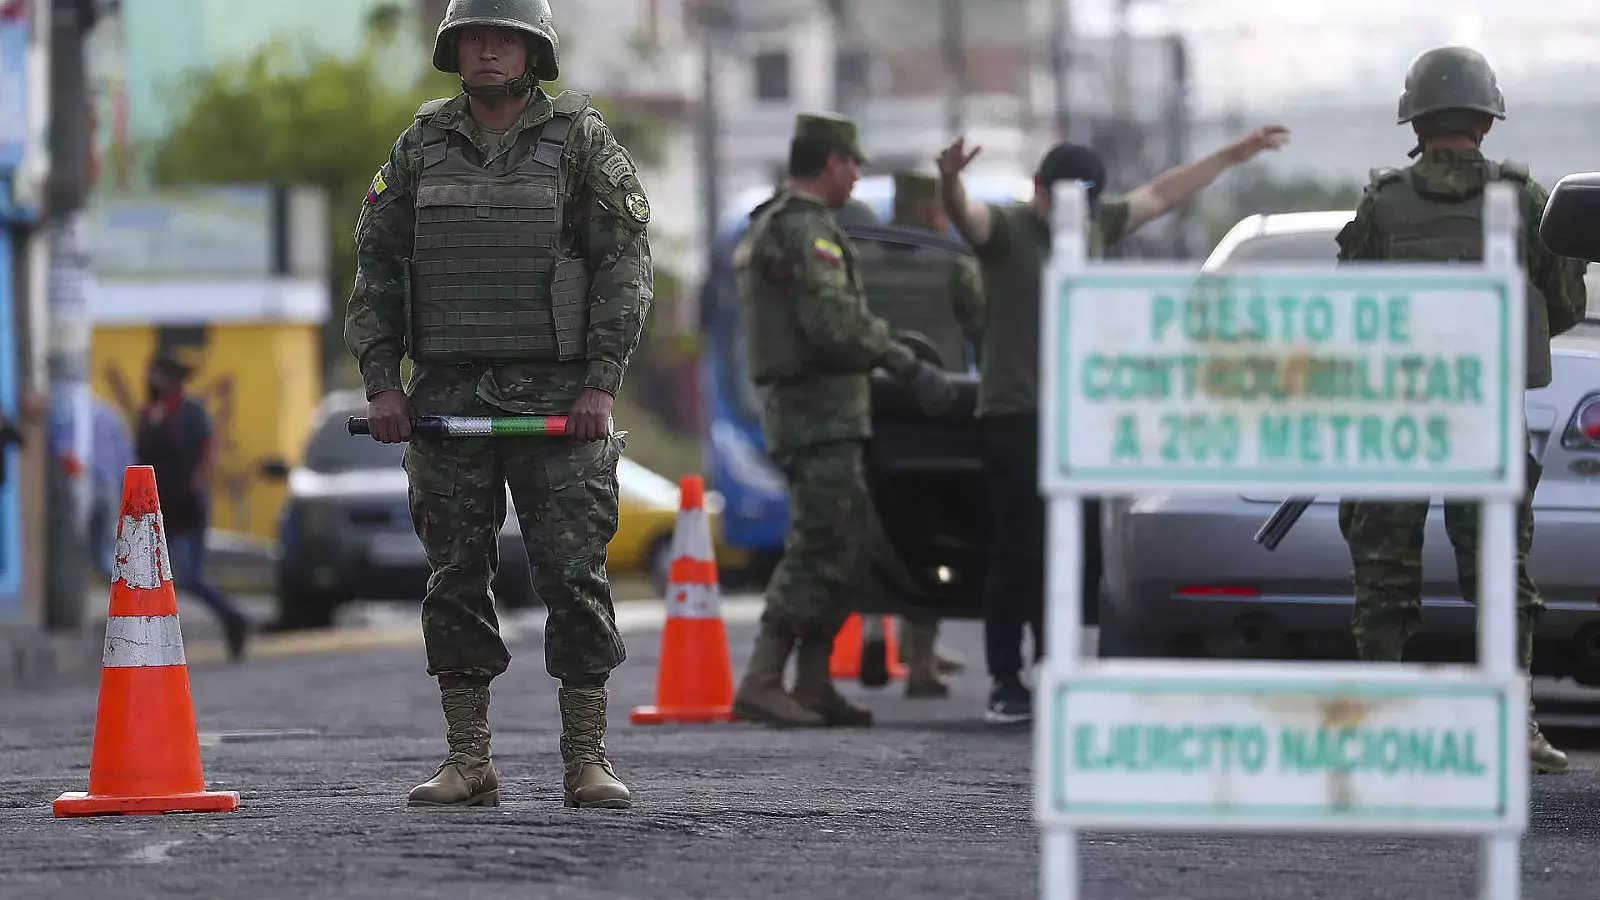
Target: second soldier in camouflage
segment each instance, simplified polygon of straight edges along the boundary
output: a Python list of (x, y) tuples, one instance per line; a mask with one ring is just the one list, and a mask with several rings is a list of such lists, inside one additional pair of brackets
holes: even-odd
[[(870, 725), (871, 714), (846, 702), (831, 683), (829, 664), (834, 639), (854, 606), (853, 592), (871, 529), (870, 500), (866, 486), (862, 443), (870, 434), (868, 373), (880, 365), (900, 377), (926, 410), (940, 412), (953, 401), (953, 388), (943, 372), (918, 359), (910, 348), (891, 337), (887, 323), (867, 311), (856, 253), (832, 214), (847, 201), (865, 157), (858, 144), (854, 122), (834, 115), (804, 114), (798, 118), (791, 148), (788, 183), (751, 213), (750, 227), (736, 250), (734, 260), (745, 324), (749, 371), (761, 397), (763, 440), (789, 487), (790, 527), (782, 559), (770, 582), (756, 645), (733, 702), (739, 718), (789, 726)], [(789, 655), (797, 659), (793, 695), (782, 684)]]
[[(1551, 383), (1550, 339), (1582, 321), (1587, 306), (1582, 265), (1554, 256), (1544, 247), (1536, 228), (1548, 195), (1521, 163), (1488, 161), (1478, 148), (1495, 118), (1505, 118), (1504, 101), (1493, 71), (1480, 53), (1464, 47), (1442, 47), (1421, 54), (1411, 66), (1399, 104), (1399, 123), (1410, 123), (1419, 140), (1410, 169), (1376, 169), (1351, 222), (1338, 234), (1339, 260), (1447, 262), (1482, 259), (1482, 203), (1484, 186), (1491, 180), (1507, 180), (1521, 193), (1522, 263), (1527, 275), (1527, 388), (1541, 388)], [(1352, 557), (1355, 600), (1352, 628), (1361, 659), (1400, 662), (1405, 643), (1421, 624), (1422, 544), (1429, 503), (1421, 498), (1411, 502), (1341, 501), (1338, 520)], [(1542, 471), (1538, 460), (1530, 455), (1526, 461), (1527, 487), (1519, 513), (1517, 570), (1520, 665), (1531, 667), (1534, 626), (1545, 606), (1526, 568), (1533, 537), (1532, 497)], [(1445, 503), (1445, 527), (1456, 554), (1460, 589), (1468, 601), (1476, 599), (1479, 543), (1477, 504)], [(1529, 712), (1529, 763), (1539, 772), (1565, 771), (1568, 757), (1548, 743)]]
[[(646, 228), (651, 214), (631, 160), (581, 92), (547, 96), (537, 82), (557, 78), (558, 42), (546, 0), (452, 0), (437, 34), (434, 65), (462, 76), (463, 93), (423, 104), (375, 177), (356, 227), (357, 276), (345, 323), (345, 340), (363, 372), (374, 439), (410, 442), (404, 455), (412, 520), (432, 569), (421, 611), (429, 673), (439, 681), (450, 750), (433, 778), (410, 791), (411, 805), (498, 805), (499, 779), (490, 755), (489, 685), (509, 664), (490, 589), (509, 485), (538, 594), (550, 612), (545, 634), (546, 670), (559, 681), (564, 798), (569, 807), (629, 807), (632, 798), (605, 755), (606, 678), (626, 657), (615, 621), (605, 561), (618, 521), (617, 465), (623, 442), (607, 432), (612, 400), (640, 338), (654, 287)], [(572, 437), (436, 438), (411, 433), (409, 421), (418, 415), (509, 415), (568, 415)], [(401, 355), (415, 362), (408, 384), (401, 386)]]

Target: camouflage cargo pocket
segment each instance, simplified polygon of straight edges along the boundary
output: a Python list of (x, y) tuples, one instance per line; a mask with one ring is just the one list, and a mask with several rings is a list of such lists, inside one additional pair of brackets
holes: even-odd
[(422, 543), (429, 561), (437, 565), (449, 562), (457, 555), (457, 543), (461, 530), (455, 520), (454, 510), (457, 467), (454, 461), (436, 451), (419, 450), (412, 443), (403, 452), (402, 465), (408, 476), (408, 496), (410, 513), (415, 532)]
[(580, 560), (599, 555), (610, 542), (617, 528), (619, 509), (617, 466), (624, 444), (621, 438), (613, 436), (597, 441), (580, 443), (568, 454), (553, 455), (545, 459), (549, 489), (548, 512), (543, 521), (553, 558), (559, 560)]

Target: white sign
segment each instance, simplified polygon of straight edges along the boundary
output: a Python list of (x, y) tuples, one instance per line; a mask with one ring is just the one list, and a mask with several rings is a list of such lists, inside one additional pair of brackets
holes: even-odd
[(1461, 668), (1425, 673), (1381, 666), (1156, 663), (1097, 665), (1051, 684), (1044, 820), (1065, 824), (1152, 829), (1210, 827), (1291, 831), (1347, 831), (1520, 832), (1525, 822), (1525, 798), (1516, 796), (1509, 766), (1526, 768), (1525, 697), (1504, 683)]
[(1324, 488), (1427, 495), (1471, 488), (1509, 495), (1522, 491), (1524, 446), (1522, 346), (1521, 278), (1476, 270), (1342, 267), (1331, 273), (1253, 271), (1217, 274), (1109, 265), (1065, 275), (1057, 282), (1054, 339), (1054, 434), (1047, 436), (1057, 485), (1092, 491), (1256, 488), (1311, 493)]

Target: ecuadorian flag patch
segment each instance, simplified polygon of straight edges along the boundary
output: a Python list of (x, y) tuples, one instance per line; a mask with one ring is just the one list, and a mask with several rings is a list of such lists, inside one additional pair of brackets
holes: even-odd
[(366, 197), (366, 203), (370, 205), (375, 204), (382, 193), (387, 190), (387, 186), (383, 178), (380, 167), (369, 187), (369, 191)]
[(822, 238), (816, 238), (813, 245), (814, 255), (818, 258), (832, 265), (838, 265), (842, 262), (843, 256), (842, 248), (832, 241)]

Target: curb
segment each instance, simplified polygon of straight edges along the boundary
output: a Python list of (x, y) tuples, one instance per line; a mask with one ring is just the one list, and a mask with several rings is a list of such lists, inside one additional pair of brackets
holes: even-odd
[[(15, 627), (0, 627), (0, 694), (81, 683), (93, 683), (99, 674), (104, 642), (104, 619), (98, 619), (81, 634), (56, 635)], [(420, 625), (412, 624), (406, 626), (354, 627), (276, 634), (257, 634), (251, 642), (244, 665), (257, 661), (343, 654), (423, 646)], [(660, 631), (666, 620), (665, 605), (659, 601), (618, 602), (615, 621), (622, 633), (644, 633)], [(508, 644), (527, 643), (542, 637), (546, 613), (541, 611), (502, 620), (502, 633)], [(764, 603), (760, 597), (723, 598), (722, 619), (731, 626), (757, 623)], [(185, 642), (186, 663), (192, 666), (228, 665), (225, 647), (217, 638)]]

